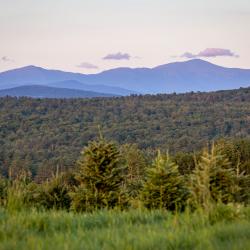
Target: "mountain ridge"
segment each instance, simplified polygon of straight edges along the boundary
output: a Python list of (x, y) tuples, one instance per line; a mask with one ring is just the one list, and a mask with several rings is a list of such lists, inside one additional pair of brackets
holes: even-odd
[(77, 81), (82, 85), (82, 89), (87, 88), (98, 91), (105, 93), (110, 93), (112, 87), (112, 94), (123, 95), (127, 95), (139, 93), (146, 94), (169, 93), (177, 92), (182, 93), (193, 91), (211, 91), (232, 89), (242, 87), (248, 87), (250, 84), (250, 69), (230, 68), (223, 67), (200, 59), (194, 59), (189, 61), (179, 62), (175, 62), (161, 65), (151, 68), (142, 67), (138, 68), (123, 67), (106, 70), (96, 74), (85, 74), (68, 72), (57, 70), (51, 70), (31, 65), (25, 67), (7, 71), (0, 73), (0, 89), (25, 85), (44, 85), (48, 86), (61, 85), (57, 82), (64, 82), (63, 87), (71, 88), (70, 84), (65, 86), (65, 81)]
[(107, 94), (89, 91), (78, 90), (65, 88), (58, 88), (46, 86), (38, 85), (26, 85), (22, 86), (1, 90), (0, 91), (0, 97), (10, 96), (15, 97), (21, 97), (42, 98), (84, 98), (103, 97), (113, 97), (116, 95), (112, 94)]

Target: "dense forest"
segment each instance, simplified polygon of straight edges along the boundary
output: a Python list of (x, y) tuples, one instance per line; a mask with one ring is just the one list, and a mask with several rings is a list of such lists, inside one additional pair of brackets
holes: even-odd
[(129, 144), (135, 144), (147, 155), (154, 154), (156, 148), (167, 150), (172, 154), (179, 152), (192, 152), (206, 146), (208, 142), (222, 138), (250, 138), (250, 88), (236, 90), (202, 93), (175, 94), (167, 95), (166, 94), (107, 98), (81, 99), (46, 99), (16, 98), (10, 97), (0, 98), (0, 163), (1, 173), (7, 176), (11, 169), (19, 169), (24, 167), (30, 170), (33, 177), (42, 180), (47, 178), (50, 173), (55, 172), (57, 168), (62, 171), (74, 167), (82, 149), (89, 142), (99, 136), (99, 129), (106, 139), (111, 139), (120, 145)]
[(126, 249), (130, 245), (134, 249), (194, 249), (198, 247), (205, 249), (249, 249), (250, 193), (250, 157), (249, 118), (250, 88), (206, 94), (202, 93), (193, 93), (180, 95), (136, 96), (106, 99), (49, 100), (22, 98), (18, 99), (7, 97), (0, 100), (1, 113), (0, 176), (0, 249)]

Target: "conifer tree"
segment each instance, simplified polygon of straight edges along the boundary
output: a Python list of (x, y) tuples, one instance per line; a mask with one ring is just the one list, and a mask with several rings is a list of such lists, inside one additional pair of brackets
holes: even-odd
[(236, 180), (236, 184), (234, 192), (235, 195), (234, 200), (237, 202), (242, 202), (246, 204), (249, 204), (250, 200), (250, 172), (249, 170), (250, 162), (249, 158), (250, 154), (248, 143), (243, 140), (234, 141), (230, 140), (226, 140), (224, 139), (216, 142), (216, 148), (217, 148), (222, 151), (221, 152), (227, 156), (232, 165), (232, 168), (234, 171), (235, 176)]
[(141, 195), (142, 201), (147, 208), (165, 208), (171, 210), (179, 209), (183, 206), (186, 195), (186, 191), (183, 178), (180, 174), (178, 170), (178, 166), (171, 160), (168, 154), (162, 155), (158, 150), (158, 154), (152, 165), (147, 171), (146, 175), (146, 179), (144, 183)]
[(199, 162), (196, 162), (196, 166), (194, 171), (190, 176), (190, 186), (191, 196), (190, 200), (192, 205), (201, 206), (206, 209), (209, 209), (210, 205), (214, 202), (218, 202), (218, 201), (226, 203), (233, 200), (234, 192), (237, 189), (235, 180), (236, 176), (230, 162), (226, 156), (227, 155), (222, 154), (220, 147), (212, 145), (211, 150), (205, 150), (201, 156)]
[(123, 175), (123, 168), (120, 154), (115, 144), (111, 142), (107, 142), (102, 138), (98, 141), (93, 141), (83, 150), (82, 155), (78, 163), (79, 167), (79, 172), (76, 177), (79, 183), (72, 195), (72, 209), (79, 211), (90, 210), (100, 208), (112, 208), (123, 203), (122, 197)]
[(140, 150), (136, 144), (126, 144), (121, 146), (120, 150), (123, 158), (125, 162), (125, 168), (124, 172), (125, 178), (125, 186), (127, 194), (131, 197), (136, 198), (140, 192), (145, 174), (145, 170), (147, 166), (147, 163), (146, 158), (142, 151)]

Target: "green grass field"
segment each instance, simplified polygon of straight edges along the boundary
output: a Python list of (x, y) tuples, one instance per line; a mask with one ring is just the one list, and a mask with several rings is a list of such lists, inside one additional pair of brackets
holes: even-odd
[(66, 249), (144, 249), (233, 249), (237, 250), (242, 249), (250, 249), (250, 208), (245, 208), (238, 212), (234, 209), (222, 208), (224, 209), (218, 209), (209, 216), (198, 212), (194, 213), (170, 214), (172, 213), (161, 211), (129, 211), (125, 212), (115, 211), (98, 211), (92, 214), (78, 214), (62, 211), (52, 211), (40, 212), (33, 210), (14, 212), (10, 213), (5, 210), (0, 210), (0, 249), (8, 250), (47, 249), (59, 250)]

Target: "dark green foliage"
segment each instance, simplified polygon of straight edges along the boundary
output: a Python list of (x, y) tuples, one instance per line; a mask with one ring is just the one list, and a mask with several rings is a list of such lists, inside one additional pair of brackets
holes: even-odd
[(216, 146), (222, 151), (222, 153), (226, 155), (232, 164), (235, 168), (239, 168), (238, 170), (241, 172), (245, 171), (245, 174), (250, 174), (250, 140), (241, 139), (239, 140), (229, 140), (221, 139), (216, 142)]
[(99, 139), (101, 140), (91, 142), (88, 146), (84, 148), (81, 158), (78, 163), (79, 167), (78, 173), (76, 174), (76, 178), (79, 184), (72, 193), (72, 209), (78, 211), (91, 210), (101, 208), (113, 208), (116, 206), (122, 206), (124, 202), (123, 185), (124, 187), (124, 178), (123, 174), (124, 168), (120, 153), (114, 143), (105, 141), (104, 139)]
[[(51, 177), (58, 165), (63, 172), (75, 165), (81, 150), (91, 140), (96, 138), (98, 125), (102, 126), (105, 137), (116, 141), (120, 144), (131, 143), (136, 143), (140, 149), (165, 149), (167, 144), (171, 153), (186, 151), (191, 152), (199, 150), (210, 141), (222, 137), (228, 138), (237, 137), (249, 138), (250, 132), (249, 120), (250, 100), (250, 88), (210, 93), (192, 93), (176, 95), (151, 95), (123, 97), (119, 98), (80, 99), (69, 100), (54, 99), (0, 98), (0, 170), (6, 177), (11, 166), (21, 167), (25, 165), (32, 173), (33, 178), (41, 182)], [(249, 156), (243, 160), (249, 170)], [(248, 145), (239, 144), (240, 151)], [(243, 153), (242, 159), (247, 155)]]
[(169, 155), (162, 155), (159, 151), (157, 156), (152, 165), (148, 169), (146, 175), (146, 179), (143, 185), (143, 188), (141, 194), (142, 201), (147, 208), (165, 208), (171, 210), (181, 209), (184, 204), (187, 193), (184, 182), (183, 176), (181, 176), (178, 170), (178, 166), (170, 159)]
[(236, 175), (237, 183), (239, 188), (238, 189), (235, 195), (235, 200), (249, 204), (250, 202), (250, 141), (241, 139), (243, 140), (221, 140), (216, 143), (216, 146), (220, 148), (220, 149), (228, 158), (232, 164), (232, 166)]
[(126, 192), (130, 197), (136, 198), (141, 190), (143, 181), (145, 176), (145, 173), (147, 165), (147, 161), (144, 153), (140, 150), (136, 144), (124, 144), (126, 145), (122, 145), (120, 149), (122, 157), (124, 160), (125, 167), (124, 172), (125, 180), (124, 180)]
[[(6, 200), (1, 203), (9, 209), (7, 210), (19, 210), (23, 209), (27, 207), (31, 207), (51, 209), (69, 209), (71, 201), (69, 194), (70, 188), (71, 186), (67, 183), (67, 179), (63, 174), (52, 178), (50, 181), (45, 182), (42, 184), (38, 184), (27, 180), (24, 176), (20, 176), (14, 180), (9, 181), (5, 180), (6, 185), (5, 188), (4, 197)], [(1, 191), (1, 185), (0, 188)]]
[(7, 195), (8, 181), (2, 177), (1, 176), (0, 174), (0, 206), (6, 205), (5, 204), (7, 198)]
[(195, 166), (195, 158), (199, 157), (198, 154), (196, 156), (194, 153), (190, 153), (180, 152), (179, 153), (175, 154), (173, 158), (173, 161), (179, 166), (179, 170), (181, 174), (189, 174), (194, 170)]
[(68, 209), (70, 208), (71, 200), (69, 194), (69, 187), (66, 182), (63, 175), (59, 176), (57, 176), (46, 182), (42, 185), (41, 186), (39, 195), (36, 197), (41, 206), (48, 209)]

